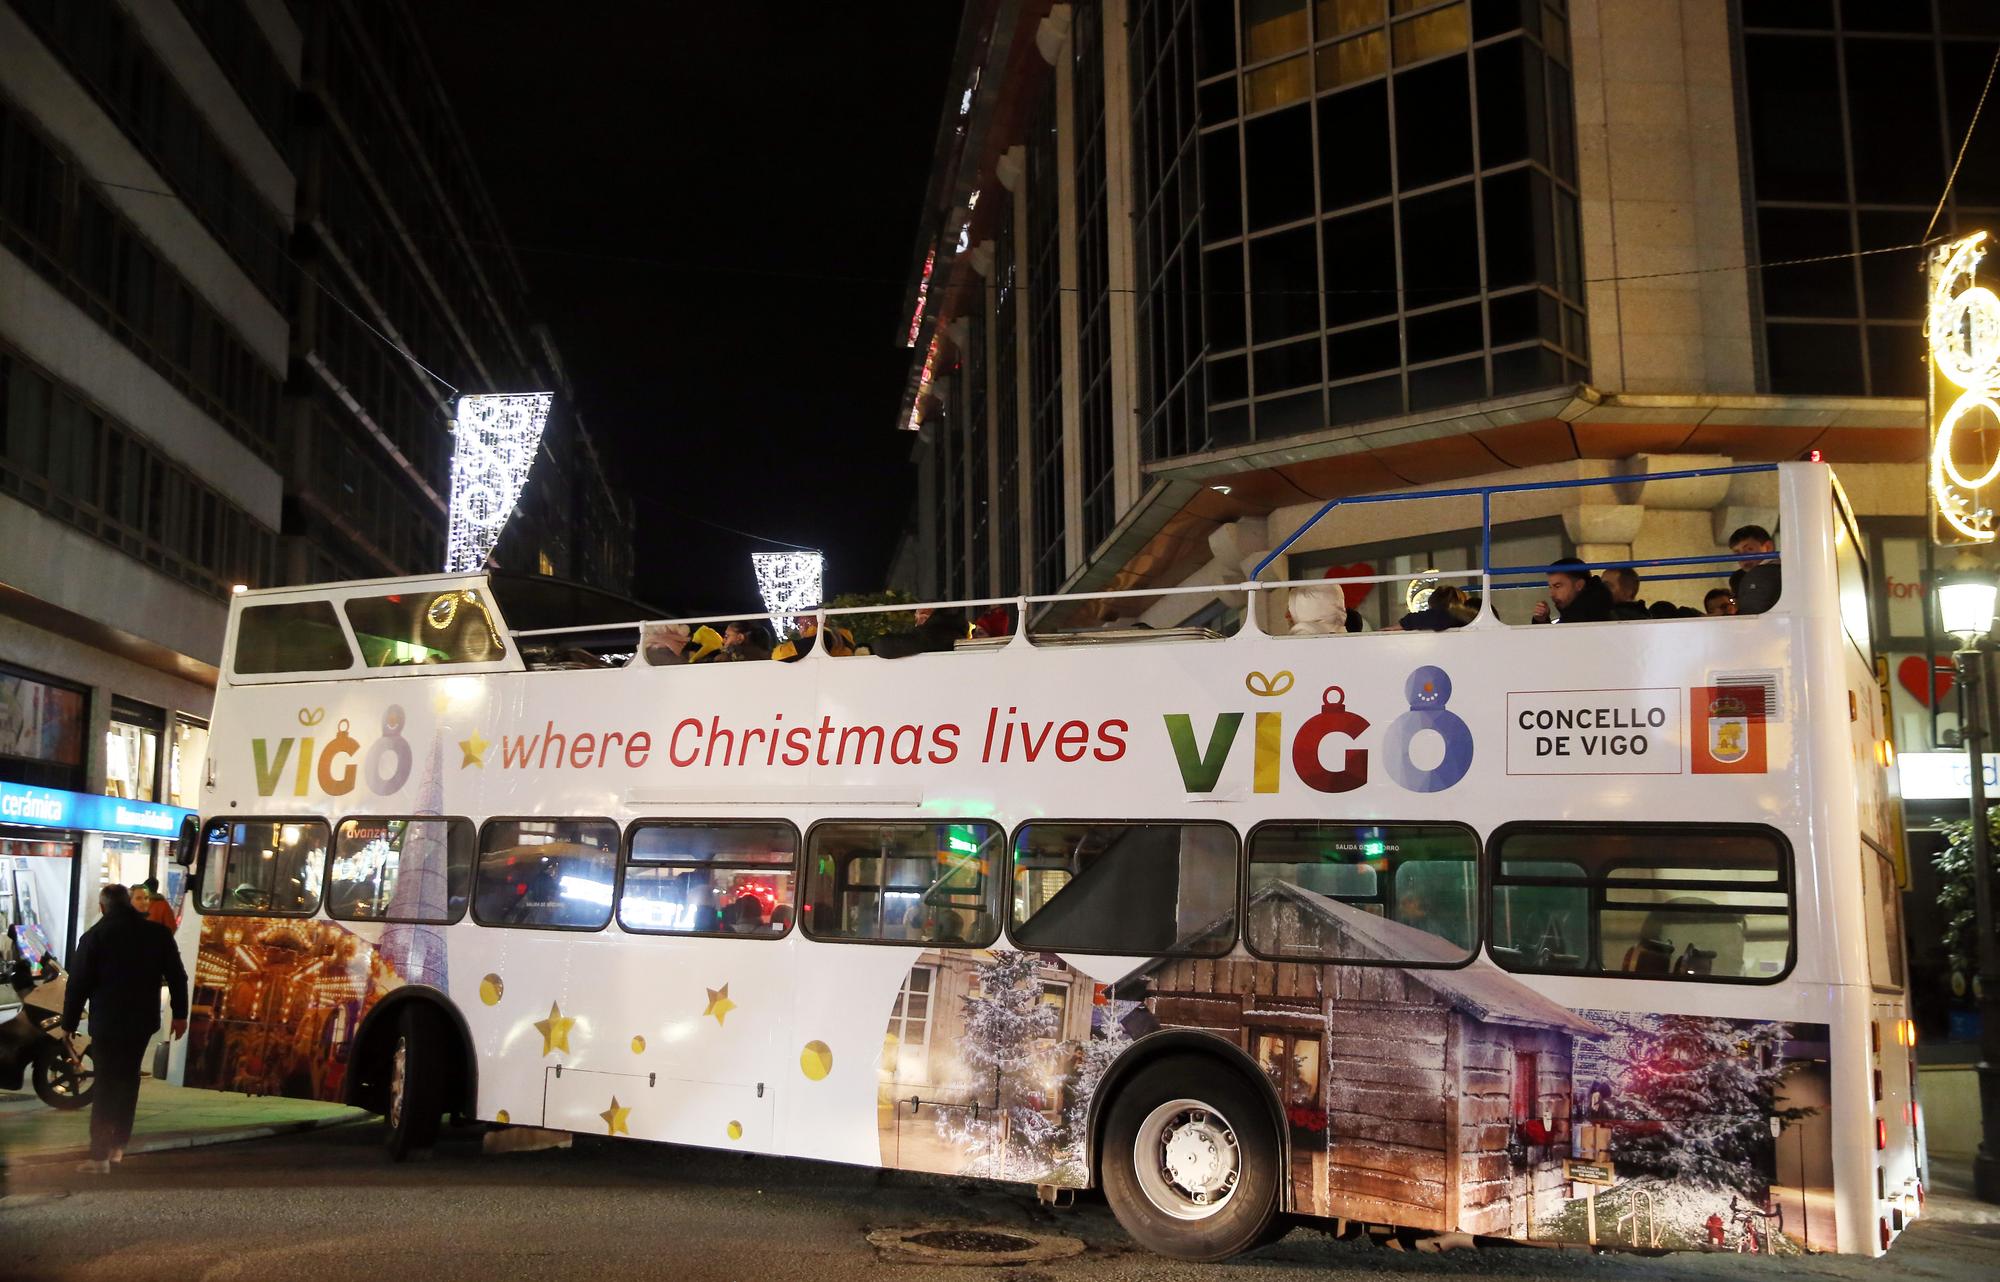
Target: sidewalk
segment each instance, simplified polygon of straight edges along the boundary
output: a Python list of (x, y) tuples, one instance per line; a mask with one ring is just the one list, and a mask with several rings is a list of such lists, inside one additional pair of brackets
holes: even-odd
[[(183, 1088), (148, 1079), (142, 1082), (129, 1155), (211, 1145), (350, 1123), (371, 1116), (364, 1110), (337, 1104)], [(0, 1092), (0, 1168), (82, 1160), (88, 1156), (89, 1108), (62, 1112), (44, 1105), (32, 1092)]]

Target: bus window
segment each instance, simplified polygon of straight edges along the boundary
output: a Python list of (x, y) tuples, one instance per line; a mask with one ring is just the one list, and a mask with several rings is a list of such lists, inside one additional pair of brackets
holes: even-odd
[(639, 932), (780, 937), (789, 931), (796, 911), (794, 862), (798, 838), (789, 822), (696, 823), (642, 821), (631, 828), (617, 916), (622, 928)]
[(323, 600), (246, 607), (239, 614), (233, 670), (246, 675), (347, 670), (352, 664), (352, 655), (331, 604)]
[(322, 873), (328, 844), (328, 827), (322, 819), (293, 819), (212, 821), (205, 830), (197, 903), (204, 913), (225, 914), (306, 916), (319, 908)]
[(1776, 980), (1789, 969), (1792, 947), (1790, 854), (1780, 838), (1770, 830), (1628, 825), (1596, 827), (1516, 825), (1496, 836), (1492, 955), (1503, 968), (1524, 971), (1562, 971), (1654, 978)]
[(619, 834), (615, 824), (605, 819), (558, 820), (491, 820), (482, 828), (473, 900), (473, 918), (482, 925), (581, 930), (602, 929), (610, 919)]
[(1004, 846), (1005, 832), (994, 824), (977, 821), (842, 821), (817, 824), (808, 835), (805, 927), (812, 938), (985, 948), (998, 938), (999, 881), (995, 874)]
[(1017, 946), (1026, 949), (1152, 957), (1170, 955), (1218, 956), (1228, 952), (1235, 942), (1235, 897), (1238, 844), (1234, 830), (1224, 823), (1029, 823), (1018, 830), (1013, 851), (1013, 895), (1009, 934)]
[(1246, 944), (1255, 955), (1271, 959), (1456, 965), (1471, 959), (1477, 947), (1477, 835), (1467, 828), (1452, 825), (1272, 823), (1258, 826), (1250, 836)]
[(345, 819), (337, 829), (327, 893), (328, 915), (336, 919), (447, 923), (459, 921), (466, 909), (476, 842), (475, 830), (469, 819), (428, 817), (378, 818)]
[(441, 592), (420, 592), (351, 599), (343, 605), (367, 666), (374, 667), (494, 662), (505, 658), (505, 648), (487, 608), (475, 590), (452, 590)]

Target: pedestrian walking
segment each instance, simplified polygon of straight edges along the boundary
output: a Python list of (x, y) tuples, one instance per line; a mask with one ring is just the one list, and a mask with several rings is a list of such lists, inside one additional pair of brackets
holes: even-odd
[(169, 990), (172, 1010), (171, 1038), (186, 1033), (188, 1009), (187, 977), (171, 932), (136, 911), (127, 888), (113, 884), (99, 892), (100, 920), (80, 938), (68, 977), (62, 1021), (65, 1035), (74, 1035), (88, 1005), (96, 1075), (89, 1159), (77, 1169), (88, 1173), (107, 1174), (111, 1162), (121, 1161), (133, 1127), (143, 1053), (160, 1025), (158, 994), (163, 982)]
[(148, 878), (142, 884), (148, 895), (146, 915), (149, 919), (164, 926), (171, 932), (177, 928), (178, 922), (174, 909), (161, 892), (156, 878)]

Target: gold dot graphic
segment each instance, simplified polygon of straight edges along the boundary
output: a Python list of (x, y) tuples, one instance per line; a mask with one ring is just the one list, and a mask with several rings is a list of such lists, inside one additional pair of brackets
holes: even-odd
[(646, 1042), (643, 1036), (635, 1035), (631, 1040), (631, 1049), (634, 1054), (642, 1054), (645, 1050), (646, 1046)]
[(832, 1052), (824, 1041), (815, 1040), (806, 1043), (802, 1050), (800, 1061), (802, 1071), (808, 1079), (816, 1081), (825, 1079), (830, 1073), (832, 1066)]
[(728, 1137), (732, 1140), (740, 1140), (743, 1135), (743, 1127), (740, 1121), (733, 1120), (728, 1123), (727, 1130)]
[(500, 1123), (505, 1124), (510, 1121), (510, 1115), (508, 1110), (503, 1109), (498, 1111), (496, 1117), (496, 1121)]
[(504, 983), (498, 974), (488, 974), (480, 981), (479, 992), (481, 1001), (488, 1006), (497, 1005), (504, 993)]

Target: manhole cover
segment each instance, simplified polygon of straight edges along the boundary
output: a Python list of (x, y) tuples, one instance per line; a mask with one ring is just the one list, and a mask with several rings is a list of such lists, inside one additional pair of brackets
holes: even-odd
[(888, 1252), (941, 1264), (987, 1265), (1022, 1264), (1063, 1258), (1081, 1253), (1085, 1245), (1075, 1238), (988, 1226), (932, 1224), (900, 1229), (879, 1229), (868, 1233), (870, 1243)]

